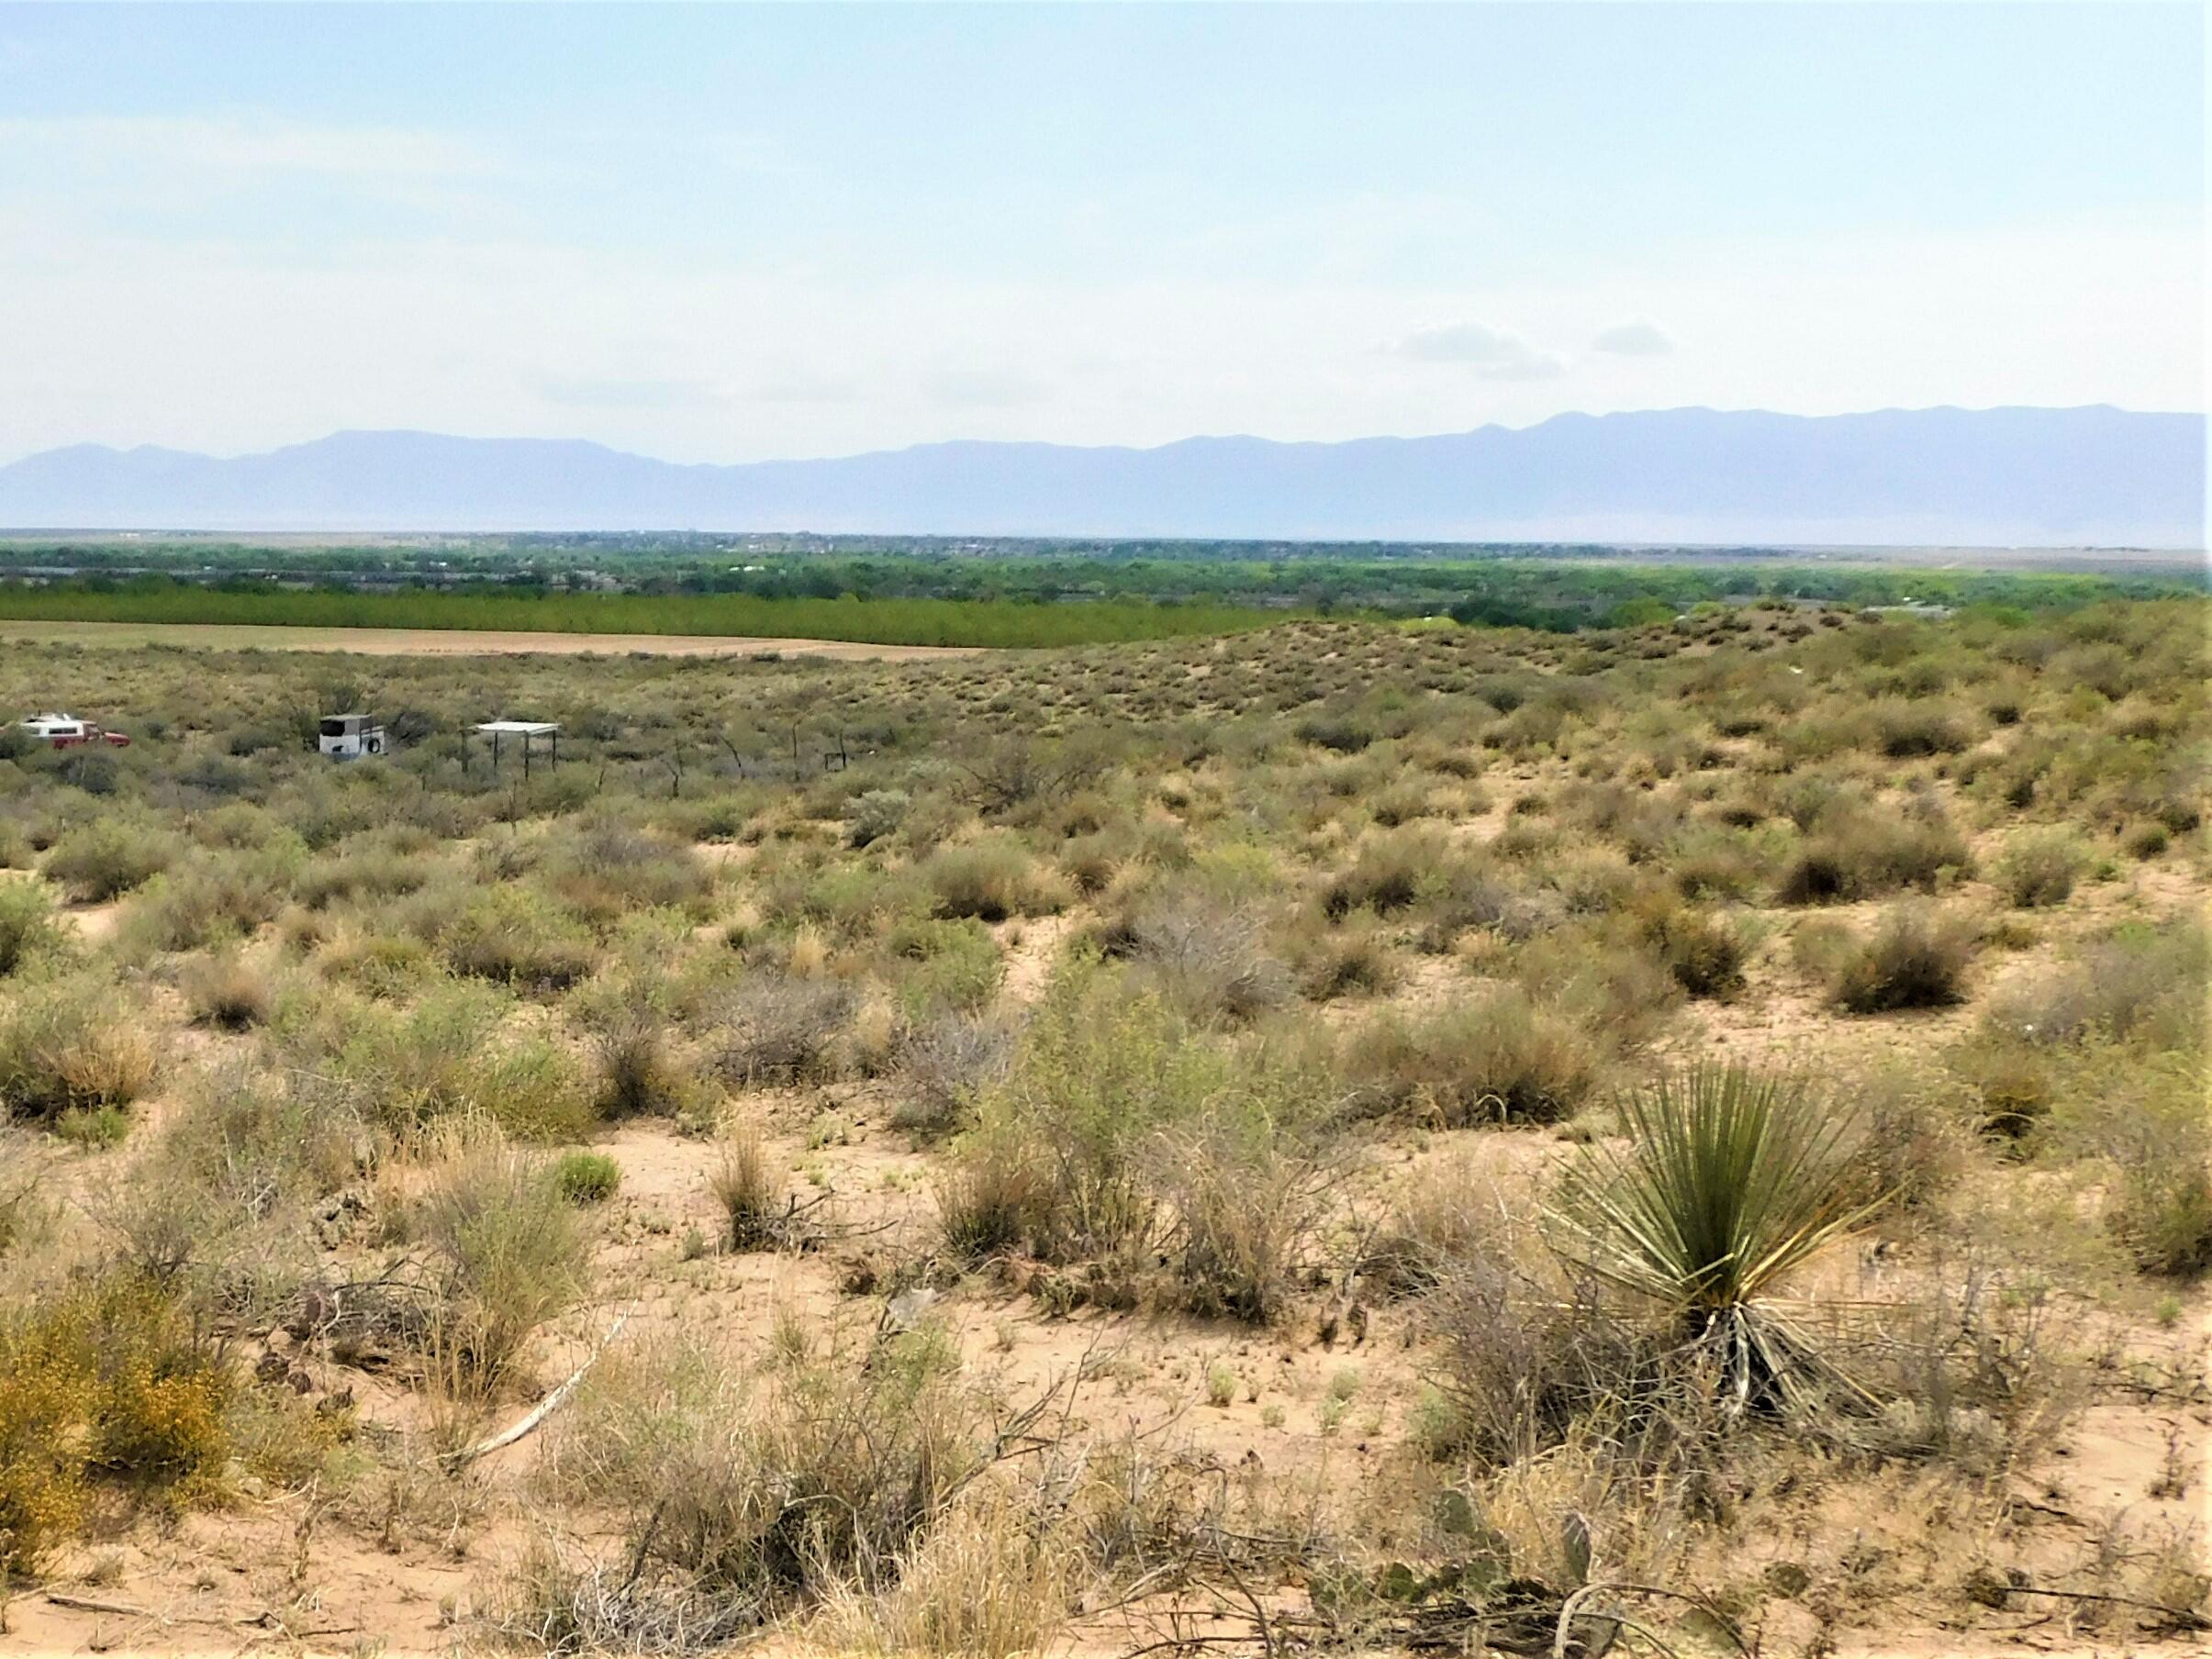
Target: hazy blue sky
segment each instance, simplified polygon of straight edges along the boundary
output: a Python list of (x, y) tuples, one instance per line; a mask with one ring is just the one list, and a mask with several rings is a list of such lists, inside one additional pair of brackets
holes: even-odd
[(1820, 412), (1893, 406), (2085, 403), (2204, 407), (2206, 24), (2195, 5), (1646, 6), (1457, 7), (0, 7), (0, 458), (80, 440), (243, 451), (353, 426), (588, 437), (680, 460), (819, 454), (960, 436), (1150, 443), (1203, 431), (1320, 439), (1529, 422), (1558, 411), (1707, 404)]

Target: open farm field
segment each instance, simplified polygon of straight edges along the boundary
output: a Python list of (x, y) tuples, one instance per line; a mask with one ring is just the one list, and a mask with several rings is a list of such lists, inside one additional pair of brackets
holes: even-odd
[(313, 589), (259, 591), (156, 581), (106, 588), (0, 585), (0, 618), (13, 623), (95, 622), (127, 625), (189, 625), (232, 629), (259, 627), (312, 629), (454, 630), (483, 634), (672, 635), (855, 641), (910, 646), (1054, 647), (1224, 633), (1278, 621), (1281, 613), (1218, 603), (1159, 604), (1130, 598), (1054, 604), (990, 598), (763, 596), (738, 593), (664, 594)]
[[(2212, 1629), (2205, 1518), (2212, 1447), (2212, 1125), (2206, 1115), (2207, 606), (2172, 598), (1927, 618), (1767, 602), (1580, 634), (1299, 619), (1230, 633), (900, 661), (678, 653), (196, 651), (0, 630), (0, 712), (68, 709), (133, 740), (57, 752), (0, 730), (0, 1652), (705, 1653), (751, 1640), (779, 1653), (2107, 1654), (2195, 1651)], [(493, 717), (560, 723), (560, 763), (494, 768), (472, 726)], [(396, 752), (350, 763), (313, 752), (319, 715), (376, 713)]]
[(614, 655), (639, 652), (667, 656), (816, 656), (838, 659), (900, 661), (969, 655), (979, 647), (881, 644), (860, 640), (668, 634), (601, 634), (564, 632), (478, 632), (454, 629), (136, 622), (0, 620), (0, 641), (60, 643), (95, 647), (144, 648), (153, 646), (223, 651), (350, 652), (372, 656), (463, 656), (529, 653)]

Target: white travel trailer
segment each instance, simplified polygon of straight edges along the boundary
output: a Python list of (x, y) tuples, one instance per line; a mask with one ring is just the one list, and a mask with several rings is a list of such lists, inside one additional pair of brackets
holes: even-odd
[(372, 716), (350, 713), (325, 717), (319, 722), (318, 750), (324, 756), (349, 759), (385, 753), (386, 742), (385, 729)]

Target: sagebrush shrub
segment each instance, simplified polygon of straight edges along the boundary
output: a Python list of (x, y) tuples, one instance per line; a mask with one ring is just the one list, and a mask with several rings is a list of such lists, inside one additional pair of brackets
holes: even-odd
[(843, 815), (849, 845), (861, 849), (895, 833), (906, 819), (913, 802), (907, 791), (893, 789), (876, 789), (864, 792), (847, 802)]
[(193, 1021), (235, 1031), (267, 1023), (275, 1003), (275, 986), (267, 969), (236, 952), (226, 952), (195, 960), (181, 974), (180, 983)]
[(594, 1119), (592, 1080), (568, 1050), (544, 1036), (509, 1029), (519, 1005), (510, 996), (489, 985), (442, 978), (434, 980), (405, 1008), (346, 998), (282, 1035), (291, 1050), (317, 1056), (332, 1075), (357, 1089), (366, 1113), (384, 1127), (404, 1135), (418, 1133), (442, 1119), (483, 1116), (517, 1137), (541, 1141), (576, 1140)]
[(138, 887), (171, 865), (180, 852), (173, 835), (127, 816), (112, 815), (96, 818), (65, 833), (48, 852), (42, 868), (48, 876), (62, 885), (73, 898), (86, 902), (105, 902)]
[(587, 1236), (545, 1166), (535, 1159), (496, 1144), (481, 1143), (460, 1150), (435, 1175), (408, 1212), (408, 1232), (430, 1250), (434, 1265), (433, 1296), (423, 1322), (424, 1354), (441, 1386), (469, 1397), (488, 1397), (513, 1366), (532, 1332), (575, 1303), (587, 1284)]
[(596, 1107), (599, 1117), (615, 1119), (651, 1114), (673, 1114), (689, 1104), (695, 1097), (692, 1076), (676, 1052), (676, 1028), (671, 1015), (666, 989), (652, 974), (629, 973), (597, 982), (577, 995), (575, 1016), (590, 1044), (597, 1065)]
[(910, 1030), (900, 1046), (897, 1072), (898, 1092), (891, 1120), (895, 1126), (922, 1136), (939, 1136), (962, 1126), (983, 1094), (1004, 1076), (1015, 1046), (1012, 1032), (1005, 1024), (988, 1019), (949, 1014), (923, 1019)]
[(1905, 888), (1932, 890), (1946, 871), (1968, 873), (1973, 864), (1965, 840), (1942, 818), (1908, 813), (1832, 807), (1822, 812), (1797, 855), (1786, 868), (1778, 887), (1777, 901), (1789, 906), (1860, 900)]
[(1140, 981), (1156, 986), (1166, 1000), (1187, 1017), (1201, 1022), (1243, 1023), (1290, 999), (1290, 977), (1284, 964), (1267, 949), (1264, 919), (1254, 907), (1211, 901), (1195, 892), (1164, 894), (1142, 905), (1128, 923), (1127, 956), (1136, 964)]
[[(989, 1401), (959, 1382), (956, 1353), (941, 1332), (926, 1326), (885, 1339), (860, 1362), (834, 1350), (823, 1358), (803, 1352), (749, 1378), (691, 1365), (671, 1385), (601, 1390), (580, 1407), (554, 1452), (556, 1479), (615, 1511), (623, 1536), (621, 1592), (605, 1576), (547, 1563), (534, 1575), (519, 1627), (593, 1650), (626, 1644), (638, 1628), (671, 1621), (690, 1639), (721, 1642), (836, 1598), (895, 1591), (939, 1527), (959, 1528), (954, 1497), (975, 1484), (997, 1452)], [(997, 1629), (989, 1605), (968, 1604), (955, 1614), (962, 1630)], [(1024, 1629), (1049, 1609), (1025, 1609)]]
[(2178, 1093), (2151, 1106), (2115, 1130), (2108, 1150), (2119, 1175), (2105, 1213), (2108, 1227), (2143, 1272), (2173, 1276), (2195, 1276), (2212, 1267), (2212, 1132), (2207, 1130), (2198, 1080), (2192, 1076)]
[(158, 1052), (143, 1003), (113, 978), (95, 969), (84, 969), (13, 987), (7, 1000), (0, 1002), (0, 1107), (14, 1116), (51, 1119), (69, 1110), (128, 1106), (149, 1089), (158, 1070)]
[(2061, 904), (2068, 898), (2090, 859), (2086, 849), (2070, 830), (2041, 830), (2018, 832), (2008, 841), (1996, 867), (1996, 879), (2014, 907), (2039, 907)]
[(1963, 710), (1941, 702), (1883, 698), (1871, 705), (1866, 713), (1870, 744), (1884, 756), (1894, 758), (1955, 753), (1971, 747), (1976, 735)]
[(2205, 986), (2212, 981), (2212, 933), (2197, 917), (2184, 916), (2158, 925), (2128, 923), (2082, 947), (2075, 961), (2003, 997), (1991, 1010), (1990, 1022), (1999, 1032), (2039, 1045), (2072, 1042), (2095, 1033), (2159, 1050), (2199, 1051), (2206, 1030)]
[(1001, 832), (989, 839), (940, 849), (924, 863), (919, 874), (933, 896), (937, 914), (949, 918), (973, 918), (990, 924), (1013, 917), (1044, 915), (1060, 909), (1064, 899), (1057, 883), (1011, 834)]
[(1385, 917), (1412, 907), (1426, 889), (1445, 882), (1457, 861), (1451, 857), (1440, 837), (1417, 830), (1374, 837), (1363, 844), (1352, 863), (1328, 879), (1320, 895), (1324, 913), (1335, 920), (1361, 908)]
[(1370, 1109), (1408, 1113), (1422, 1120), (1456, 1128), (1506, 1122), (1550, 1122), (1568, 1117), (1588, 1097), (1597, 1080), (1598, 1063), (1585, 1037), (1517, 987), (1500, 986), (1424, 1013), (1384, 1012), (1346, 1035), (1336, 1062), (1346, 1084)]
[[(640, 829), (610, 812), (592, 811), (554, 837), (546, 855), (544, 880), (567, 908), (603, 926), (627, 911), (657, 907), (682, 908), (702, 920), (714, 883), (713, 872), (692, 849)], [(549, 924), (540, 924), (549, 937), (554, 930)]]
[(1663, 904), (1646, 909), (1638, 922), (1655, 955), (1684, 992), (1693, 997), (1723, 999), (1742, 989), (1750, 945), (1742, 926), (1730, 920), (1685, 907)]
[(584, 979), (598, 965), (598, 949), (588, 930), (543, 893), (526, 885), (504, 884), (478, 893), (458, 914), (444, 920), (435, 939), (436, 947), (455, 972), (498, 982), (528, 991), (559, 990)]
[(1273, 1305), (1255, 1276), (1272, 1278), (1283, 1245), (1230, 1236), (1248, 1219), (1224, 1213), (1241, 1177), (1253, 1181), (1254, 1214), (1266, 1208), (1279, 1219), (1257, 1223), (1272, 1239), (1296, 1209), (1287, 1187), (1267, 1204), (1261, 1192), (1329, 1114), (1328, 1085), (1286, 1055), (1238, 1051), (1194, 1029), (1129, 968), (1079, 959), (1056, 974), (1023, 1035), (1009, 1074), (979, 1102), (976, 1126), (955, 1147), (955, 1167), (939, 1191), (948, 1246), (968, 1260), (1016, 1245), (1049, 1264), (1096, 1264), (1110, 1281), (1127, 1284), (1155, 1249), (1180, 1258), (1191, 1297), (1226, 1310)]
[(1965, 974), (1976, 945), (1976, 931), (1970, 922), (1915, 907), (1893, 909), (1880, 919), (1871, 934), (1848, 945), (1834, 968), (1828, 994), (1838, 1008), (1854, 1014), (1950, 1006), (1963, 999)]
[(787, 1196), (780, 1191), (770, 1170), (768, 1152), (756, 1127), (740, 1123), (730, 1129), (723, 1138), (720, 1159), (709, 1177), (709, 1189), (723, 1217), (726, 1248), (740, 1254), (774, 1248), (782, 1241), (779, 1228), (789, 1210)]
[(714, 997), (707, 1012), (711, 1065), (723, 1081), (736, 1087), (827, 1080), (841, 1070), (840, 1042), (855, 1009), (855, 993), (843, 984), (764, 968), (747, 973)]
[(292, 875), (306, 852), (296, 838), (287, 835), (281, 843), (265, 848), (201, 856), (178, 864), (150, 879), (130, 902), (120, 929), (126, 948), (140, 953), (193, 950), (250, 934), (278, 913), (288, 891)]
[(0, 979), (11, 974), (35, 959), (51, 955), (62, 948), (64, 936), (44, 883), (28, 879), (0, 880)]
[(899, 971), (898, 985), (899, 1001), (910, 1018), (923, 1019), (945, 1009), (972, 1013), (986, 1007), (998, 992), (1005, 974), (1005, 960), (998, 943), (982, 922), (970, 919), (956, 920), (919, 920), (904, 922), (893, 929), (885, 943), (894, 958), (913, 964)]

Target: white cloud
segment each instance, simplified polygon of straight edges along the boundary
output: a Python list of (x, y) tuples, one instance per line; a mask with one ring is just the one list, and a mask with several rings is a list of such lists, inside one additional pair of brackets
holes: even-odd
[(400, 128), (311, 124), (259, 116), (0, 117), (0, 152), (53, 166), (213, 172), (429, 178), (440, 180), (498, 171), (491, 157), (449, 134)]
[(1594, 351), (1621, 356), (1648, 357), (1667, 355), (1672, 352), (1675, 343), (1671, 336), (1657, 323), (1645, 319), (1635, 319), (1616, 324), (1602, 330), (1592, 343)]
[(959, 365), (926, 369), (919, 381), (929, 400), (947, 406), (978, 408), (1008, 408), (1038, 402), (1046, 395), (1046, 388), (1040, 381), (1022, 372), (1011, 369)]
[[(1357, 272), (1285, 282), (1249, 267), (1199, 280), (953, 273), (890, 264), (791, 268), (687, 246), (642, 260), (634, 248), (564, 246), (475, 218), (464, 232), (265, 246), (174, 232), (160, 218), (86, 227), (66, 201), (22, 189), (0, 156), (0, 461), (71, 441), (148, 442), (235, 454), (351, 428), (406, 427), (490, 435), (582, 437), (676, 460), (726, 461), (848, 453), (961, 436), (1088, 443), (1160, 443), (1203, 431), (1321, 440), (1529, 424), (1562, 411), (1703, 405), (1825, 413), (1893, 406), (2112, 403), (2139, 409), (2203, 407), (2203, 227), (2195, 214), (2101, 215), (1979, 230), (1710, 241), (1587, 272), (1501, 273), (1480, 287)], [(1649, 314), (1697, 348), (1654, 359), (1577, 352), (1571, 375), (1510, 379), (1377, 343), (1376, 318), (1512, 317), (1532, 341), (1588, 340), (1592, 320)], [(721, 401), (633, 395), (585, 407), (577, 392), (687, 381), (720, 389)]]
[(547, 401), (569, 406), (594, 409), (684, 410), (721, 406), (730, 399), (709, 381), (686, 378), (581, 377), (550, 374), (541, 381), (539, 389)]
[(1517, 335), (1477, 321), (1419, 327), (1384, 349), (1391, 354), (1420, 362), (1465, 365), (1480, 377), (1501, 380), (1528, 380), (1552, 378), (1564, 373), (1567, 364), (1557, 355), (1539, 350)]
[(769, 404), (850, 404), (859, 399), (863, 389), (857, 378), (812, 368), (792, 368), (753, 383), (744, 395), (755, 402)]

